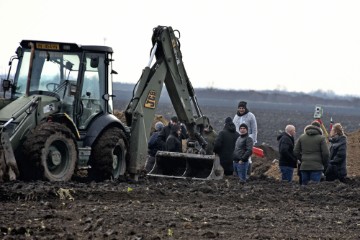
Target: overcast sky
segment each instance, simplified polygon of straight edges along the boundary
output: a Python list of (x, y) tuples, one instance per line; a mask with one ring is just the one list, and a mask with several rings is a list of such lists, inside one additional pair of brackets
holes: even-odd
[(302, 92), (309, 92), (317, 90), (332, 91), (340, 95), (360, 95), (360, 1), (332, 0), (280, 0), (276, 1), (266, 0), (184, 0), (180, 1), (168, 0), (105, 0), (101, 1), (87, 0), (63, 0), (59, 1), (35, 0), (30, 1), (18, 0), (0, 0), (1, 45), (0, 50), (0, 74), (7, 73), (7, 64), (22, 39), (75, 42), (79, 44), (108, 45), (114, 49), (115, 69), (118, 73), (116, 81), (136, 83), (148, 61), (151, 45), (152, 29), (158, 25), (169, 26), (181, 32), (181, 48), (184, 64), (191, 82), (195, 88), (215, 87), (225, 89), (282, 90)]

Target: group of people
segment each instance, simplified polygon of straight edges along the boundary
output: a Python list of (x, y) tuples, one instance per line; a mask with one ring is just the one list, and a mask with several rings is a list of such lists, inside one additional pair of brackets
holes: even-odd
[(187, 139), (188, 137), (185, 126), (179, 123), (177, 116), (172, 116), (169, 123), (166, 127), (162, 122), (158, 122), (154, 125), (155, 130), (152, 134), (148, 142), (148, 153), (147, 160), (145, 164), (145, 171), (150, 172), (153, 167), (155, 163), (155, 156), (158, 150), (159, 151), (182, 152), (182, 139)]
[(220, 163), (224, 169), (224, 175), (227, 176), (237, 175), (242, 183), (246, 182), (252, 170), (252, 162), (251, 158), (253, 151), (253, 147), (257, 140), (257, 123), (255, 115), (248, 110), (246, 101), (239, 101), (237, 112), (233, 119), (230, 116), (225, 119), (224, 129), (220, 131), (218, 136), (215, 141), (214, 148), (214, 152), (219, 155)]
[[(306, 186), (310, 181), (319, 182), (326, 177), (326, 180), (331, 181), (337, 179), (344, 181), (347, 175), (346, 164), (346, 137), (340, 123), (336, 123), (332, 128), (328, 140), (323, 133), (320, 122), (315, 120), (309, 125), (305, 127), (304, 132), (295, 143), (296, 130), (295, 126), (290, 124), (285, 127), (285, 131), (280, 134), (277, 138), (279, 145), (279, 165), (282, 181), (293, 182), (294, 169), (298, 168), (299, 183)], [(253, 148), (257, 141), (257, 135), (258, 131), (256, 118), (254, 114), (250, 112), (245, 101), (240, 101), (235, 116), (226, 118), (223, 129), (217, 134), (213, 129), (211, 125), (205, 129), (203, 134), (207, 144), (205, 149), (207, 155), (218, 154), (225, 176), (231, 176), (235, 175), (239, 177), (241, 183), (245, 183), (251, 174), (252, 168), (252, 158)], [(155, 162), (155, 156), (157, 151), (162, 150), (174, 152), (182, 152), (182, 139), (187, 139), (188, 137), (185, 127), (179, 123), (178, 119), (175, 115), (165, 127), (162, 122), (155, 123), (155, 131), (152, 135), (148, 143), (148, 158), (146, 162), (145, 170), (149, 172), (152, 168)]]
[(309, 125), (305, 127), (304, 132), (299, 138), (295, 144), (294, 140), (296, 131), (294, 125), (287, 125), (284, 132), (277, 137), (279, 144), (279, 155), (280, 153), (279, 166), (282, 176), (282, 180), (292, 182), (293, 178), (294, 169), (298, 167), (299, 183), (302, 185), (307, 185), (310, 181), (315, 182), (319, 182), (323, 179), (328, 181), (332, 181), (338, 179), (344, 182), (347, 176), (346, 161), (346, 153), (347, 143), (343, 128), (340, 123), (336, 123), (331, 129), (328, 140), (324, 134), (319, 121), (315, 120)]
[[(230, 116), (225, 119), (224, 129), (217, 134), (214, 130), (211, 125), (207, 126), (203, 132), (204, 141), (206, 142), (205, 151), (207, 155), (211, 155), (215, 154), (219, 155), (220, 163), (224, 169), (224, 176), (237, 175), (241, 182), (246, 182), (251, 172), (252, 166), (251, 162), (252, 149), (257, 140), (257, 122), (254, 114), (250, 112), (245, 101), (241, 101), (238, 105), (238, 109), (236, 114), (233, 119)], [(155, 130), (152, 134), (148, 142), (148, 153), (147, 160), (145, 164), (145, 171), (150, 172), (155, 163), (155, 156), (157, 152), (161, 150), (175, 152), (182, 152), (182, 140), (188, 138), (185, 127), (179, 122), (177, 117), (173, 116), (166, 127), (162, 122), (158, 122), (154, 125)]]

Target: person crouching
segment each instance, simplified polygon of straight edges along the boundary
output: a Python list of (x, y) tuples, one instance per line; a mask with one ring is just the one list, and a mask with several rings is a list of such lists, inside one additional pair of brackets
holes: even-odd
[(253, 143), (253, 139), (249, 136), (248, 131), (248, 127), (245, 123), (241, 123), (239, 127), (239, 131), (240, 135), (237, 140), (235, 144), (235, 149), (233, 155), (233, 160), (234, 170), (236, 174), (240, 179), (240, 182), (245, 183), (247, 178), (247, 173), (249, 162), (249, 158), (252, 154)]

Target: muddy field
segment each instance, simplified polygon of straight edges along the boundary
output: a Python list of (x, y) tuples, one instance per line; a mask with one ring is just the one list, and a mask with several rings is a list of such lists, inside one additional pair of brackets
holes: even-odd
[[(142, 177), (138, 183), (125, 178), (115, 181), (109, 181), (100, 183), (90, 182), (85, 178), (78, 177), (67, 183), (31, 182), (14, 182), (0, 184), (0, 234), (2, 239), (129, 239), (133, 240), (158, 239), (360, 239), (360, 164), (358, 158), (360, 151), (360, 131), (348, 131), (349, 180), (345, 183), (337, 182), (322, 182), (317, 185), (300, 186), (295, 182), (291, 184), (280, 182), (277, 178), (276, 164), (271, 163), (277, 157), (275, 137), (288, 121), (298, 125), (298, 136), (301, 128), (311, 121), (311, 114), (257, 111), (253, 109), (258, 118), (260, 146), (264, 149), (265, 158), (254, 158), (254, 171), (249, 182), (241, 185), (236, 178), (230, 177), (217, 181), (197, 181)], [(220, 130), (225, 117), (234, 113), (230, 110), (205, 108), (206, 114), (212, 116), (215, 129)], [(171, 109), (162, 108), (164, 115), (172, 115)]]

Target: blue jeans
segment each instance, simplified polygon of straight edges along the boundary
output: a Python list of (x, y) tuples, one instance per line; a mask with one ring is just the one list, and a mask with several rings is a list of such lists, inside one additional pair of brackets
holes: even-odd
[(292, 182), (293, 178), (293, 176), (294, 168), (286, 166), (279, 166), (282, 176), (282, 180), (285, 181)]
[(246, 182), (247, 177), (247, 173), (249, 165), (249, 164), (248, 160), (247, 162), (233, 162), (234, 170), (237, 176), (239, 176), (241, 182)]
[(308, 170), (301, 170), (302, 183), (300, 184), (305, 185), (307, 185), (309, 181), (318, 182), (316, 183), (320, 182), (322, 174), (322, 171)]

